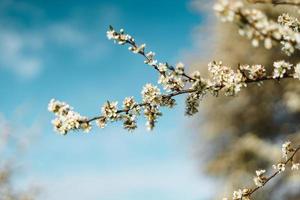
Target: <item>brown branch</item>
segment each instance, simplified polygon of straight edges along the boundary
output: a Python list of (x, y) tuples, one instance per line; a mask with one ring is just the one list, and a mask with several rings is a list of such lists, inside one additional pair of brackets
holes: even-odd
[[(281, 171), (282, 170), (276, 170), (274, 173), (267, 178), (266, 179), (262, 186), (258, 186), (252, 189), (250, 189), (250, 192), (245, 196), (244, 196), (240, 199), (242, 200), (243, 198), (244, 197), (249, 197), (254, 193), (264, 186), (266, 184), (272, 179), (276, 177)], [(298, 146), (294, 151), (292, 155), (282, 164), (286, 165), (294, 160), (294, 158), (297, 153), (300, 149), (300, 146)]]
[[(196, 92), (198, 91), (195, 89), (185, 89), (187, 90), (182, 90), (178, 91), (165, 95), (161, 95), (162, 98), (172, 99), (171, 98), (179, 95), (184, 94)], [(149, 106), (152, 104), (146, 103), (138, 103), (140, 104), (135, 104), (132, 108), (128, 109), (121, 109), (117, 111), (118, 114), (123, 113), (127, 113), (132, 110), (138, 107), (142, 107)], [(105, 116), (97, 116), (92, 118), (87, 121), (89, 123), (93, 121), (97, 120)]]
[[(126, 40), (125, 42), (130, 45), (134, 48), (138, 48), (138, 47), (133, 39), (129, 39), (131, 40)], [(186, 78), (187, 78), (188, 81), (195, 81), (197, 80), (188, 75), (185, 72), (181, 75)], [(139, 50), (138, 54), (142, 55), (149, 63), (151, 59), (146, 55), (144, 51), (140, 51)], [(160, 72), (157, 64), (151, 64), (151, 66), (161, 74), (164, 76), (165, 76), (165, 73), (164, 72)], [(167, 65), (168, 69), (172, 71), (175, 71), (175, 68), (172, 66)]]
[[(168, 94), (162, 95), (161, 94), (161, 98), (171, 99), (173, 97), (178, 96), (182, 94), (189, 94), (199, 92), (197, 89), (186, 89), (184, 90), (176, 91)], [(266, 76), (259, 79), (253, 80), (246, 77), (245, 83), (259, 83), (265, 81), (272, 81), (270, 80), (277, 81), (271, 76)], [(132, 108), (128, 109), (121, 109), (117, 111), (118, 114), (123, 113), (127, 113), (132, 110), (138, 107), (142, 107), (149, 106), (152, 104), (146, 103), (138, 103), (140, 104), (135, 104)], [(102, 116), (98, 116), (91, 118), (85, 122), (89, 123), (96, 120), (103, 118), (104, 116), (100, 115)], [(291, 74), (286, 74), (282, 79), (286, 79), (293, 78), (293, 75)], [(224, 86), (223, 84), (221, 87), (220, 85), (220, 91)], [(215, 86), (211, 86), (206, 88), (206, 89), (210, 89), (210, 87), (214, 87)], [(276, 80), (279, 81), (279, 80), (280, 79)]]
[(285, 5), (300, 6), (300, 0), (248, 0), (248, 2), (253, 3), (259, 3), (263, 4), (267, 3), (275, 5)]
[[(238, 15), (240, 17), (241, 21), (244, 21), (251, 27), (256, 31), (262, 36), (266, 38), (268, 37), (274, 41), (275, 42), (279, 43), (283, 40), (285, 40), (285, 38), (279, 38), (281, 39), (276, 38), (273, 34), (269, 34), (265, 33), (256, 27), (255, 24), (250, 21), (241, 11), (242, 10), (239, 10), (235, 12), (237, 16)], [(288, 41), (294, 46), (298, 44), (294, 41)], [(258, 1), (256, 2), (261, 1), (259, 0), (249, 0), (252, 1)], [(264, 0), (260, 0), (262, 1), (264, 1)], [(299, 4), (300, 6), (300, 1)]]
[[(161, 71), (159, 70), (159, 66), (156, 62), (152, 62), (153, 58), (147, 55), (145, 52), (144, 48), (135, 52), (135, 50), (139, 49), (140, 47), (138, 46), (133, 38), (129, 37), (128, 39), (123, 39), (121, 40), (123, 45), (127, 43), (130, 47), (129, 49), (133, 51), (133, 52), (143, 56), (146, 60), (145, 64), (146, 63), (151, 66), (163, 76), (167, 76), (166, 72), (165, 71)], [(244, 79), (244, 83), (259, 83), (263, 81), (273, 80), (278, 81), (281, 79), (292, 78), (293, 78), (293, 74), (285, 74), (282, 78), (278, 79), (275, 79), (271, 76), (265, 76), (261, 78), (257, 79), (254, 80), (247, 77), (243, 70), (242, 71), (239, 64), (238, 69), (242, 72)], [(196, 89), (182, 89), (184, 90), (180, 90), (172, 91), (174, 92), (168, 94), (160, 95), (159, 98), (166, 99), (171, 99), (176, 96), (183, 94), (199, 93), (203, 92)], [(121, 109), (116, 111), (117, 114), (123, 113), (127, 113), (127, 114), (134, 109), (149, 106), (151, 106), (151, 103), (147, 103), (143, 102), (144, 103), (138, 103), (128, 109)], [(194, 78), (183, 72), (181, 75), (186, 78), (184, 81), (192, 83), (197, 81), (198, 80)], [(249, 22), (249, 24), (253, 26), (253, 28), (256, 28), (255, 25), (250, 23), (248, 19), (244, 16), (242, 12), (238, 11), (235, 14), (240, 15), (241, 19), (245, 21), (245, 20)], [(85, 122), (89, 123), (93, 121), (98, 120), (102, 118), (105, 118), (105, 116), (101, 115), (89, 119), (85, 121)], [(166, 67), (171, 71), (175, 71), (175, 67), (168, 65), (166, 62)], [(214, 85), (212, 86), (208, 86), (202, 90), (207, 90), (214, 89), (216, 86)], [(219, 90), (219, 91), (226, 87), (222, 84), (217, 86)], [(116, 35), (120, 35), (120, 33), (115, 32)], [(110, 27), (110, 30), (114, 30), (113, 27)], [(119, 39), (114, 39), (117, 40)]]

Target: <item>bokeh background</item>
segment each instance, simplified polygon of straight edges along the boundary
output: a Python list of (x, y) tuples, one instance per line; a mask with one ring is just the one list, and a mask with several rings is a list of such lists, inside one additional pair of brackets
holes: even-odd
[[(235, 66), (240, 63), (255, 64), (264, 64), (271, 71), (272, 62), (281, 59), (285, 59), (293, 63), (299, 62), (299, 51), (292, 57), (286, 57), (277, 46), (271, 50), (267, 50), (262, 47), (253, 48), (248, 40), (239, 36), (235, 25), (219, 23), (212, 9), (214, 1), (204, 0), (158, 0), (148, 1), (140, 0), (42, 1), (38, 0), (26, 1), (0, 0), (0, 7), (0, 194), (9, 196), (6, 200), (27, 200), (32, 199), (55, 200), (67, 199), (110, 200), (158, 199), (171, 200), (195, 200), (220, 199), (224, 196), (230, 197), (233, 190), (251, 185), (255, 170), (262, 168), (270, 171), (273, 163), (281, 159), (280, 152), (281, 143), (288, 139), (299, 145), (300, 113), (300, 88), (296, 81), (283, 81), (279, 84), (270, 82), (261, 87), (250, 86), (235, 97), (208, 98), (201, 102), (199, 115), (191, 117), (184, 117), (184, 98), (179, 97), (177, 106), (171, 110), (165, 109), (154, 131), (147, 132), (143, 120), (139, 120), (139, 127), (134, 133), (129, 133), (116, 123), (102, 130), (95, 128), (91, 133), (73, 132), (64, 137), (54, 132), (51, 125), (52, 114), (47, 112), (47, 104), (52, 97), (67, 102), (83, 115), (88, 116), (98, 115), (102, 104), (107, 100), (116, 100), (120, 102), (127, 96), (134, 96), (140, 99), (140, 91), (145, 83), (156, 83), (157, 73), (143, 64), (143, 59), (129, 52), (127, 48), (114, 44), (106, 38), (107, 25), (113, 25), (116, 29), (123, 28), (134, 37), (138, 43), (147, 43), (147, 49), (156, 52), (158, 60), (174, 64), (180, 61), (184, 62), (189, 70), (200, 70), (204, 76), (207, 72), (207, 63), (213, 60), (223, 60), (226, 65)], [(277, 178), (256, 195), (256, 199), (273, 200), (296, 200), (300, 198), (299, 173), (292, 173), (288, 171)], [(285, 6), (255, 5), (245, 5), (258, 8), (275, 20), (280, 13), (289, 12), (298, 17), (297, 9)]]

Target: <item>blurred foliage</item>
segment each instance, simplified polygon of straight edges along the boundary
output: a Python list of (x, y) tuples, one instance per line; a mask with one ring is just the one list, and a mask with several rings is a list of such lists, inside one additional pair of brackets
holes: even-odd
[[(197, 147), (200, 155), (201, 164), (206, 163), (206, 169), (209, 174), (222, 182), (219, 192), (215, 197), (219, 199), (224, 196), (230, 197), (233, 190), (253, 185), (253, 178), (256, 170), (262, 168), (270, 170), (272, 165), (280, 160), (281, 143), (289, 139), (295, 144), (300, 144), (300, 137), (296, 135), (300, 130), (300, 84), (293, 80), (285, 80), (279, 83), (275, 81), (267, 82), (260, 87), (250, 85), (235, 97), (222, 97), (205, 99), (200, 103), (201, 111), (200, 122), (195, 123), (199, 130), (200, 134)], [(218, 22), (216, 16), (210, 15), (213, 13), (212, 6), (206, 11), (207, 5), (212, 2), (197, 0), (193, 3), (198, 6), (200, 12), (207, 12), (207, 19), (206, 26), (199, 28), (198, 34), (195, 38), (202, 48), (206, 46), (205, 56), (198, 55), (191, 59), (193, 69), (199, 69), (204, 76), (207, 70), (207, 63), (213, 60), (222, 61), (225, 65), (236, 67), (240, 64), (262, 64), (270, 70), (274, 61), (284, 59), (292, 63), (300, 62), (300, 51), (290, 57), (286, 56), (278, 47), (267, 50), (262, 45), (257, 48), (251, 47), (251, 42), (238, 34), (238, 27), (234, 24)], [(298, 172), (291, 174), (289, 170), (275, 179), (272, 183), (256, 194), (256, 199), (276, 200), (281, 199), (300, 199), (300, 177)], [(247, 6), (264, 10), (268, 16), (276, 20), (280, 13), (288, 12), (298, 18), (297, 8), (288, 6), (254, 5), (247, 4)]]
[(1, 156), (0, 165), (0, 200), (35, 200), (38, 193), (38, 188), (32, 187), (25, 188), (17, 186), (16, 182), (17, 183), (22, 180), (18, 177), (20, 168), (18, 160), (20, 159), (22, 155), (26, 150), (26, 144), (27, 146), (29, 136), (25, 137), (21, 137), (15, 134), (14, 133), (14, 129), (8, 121), (3, 117), (5, 116), (0, 115), (0, 158)]

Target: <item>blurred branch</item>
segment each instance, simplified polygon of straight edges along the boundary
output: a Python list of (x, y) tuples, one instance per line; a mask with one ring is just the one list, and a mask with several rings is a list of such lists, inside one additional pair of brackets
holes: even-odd
[(248, 2), (253, 3), (270, 3), (276, 5), (287, 5), (300, 6), (300, 1), (298, 0), (248, 0)]
[[(291, 163), (292, 167), (290, 168), (293, 170), (299, 170), (300, 163), (295, 163), (294, 159), (296, 155), (300, 150), (300, 145), (296, 148), (292, 148), (291, 146), (291, 142), (287, 141), (289, 142), (285, 142), (282, 146), (282, 151), (283, 155), (286, 159), (286, 161), (284, 162), (280, 162), (277, 164), (272, 166), (275, 170), (276, 171), (269, 176), (264, 176), (266, 170), (261, 169), (256, 171), (256, 176), (254, 180), (256, 187), (252, 188), (246, 188), (242, 190), (240, 188), (238, 191), (234, 191), (233, 196), (233, 200), (250, 200), (252, 195), (267, 184), (269, 182), (282, 172), (285, 171), (287, 165)], [(290, 154), (290, 156), (287, 155)]]
[[(215, 4), (214, 8), (217, 14), (223, 22), (229, 22), (237, 24), (239, 28), (239, 34), (251, 40), (254, 47), (259, 47), (259, 42), (263, 42), (266, 49), (270, 49), (273, 47), (273, 43), (280, 44), (282, 47), (282, 51), (289, 56), (293, 54), (296, 50), (300, 50), (300, 40), (298, 40), (299, 28), (298, 26), (299, 24), (296, 18), (291, 17), (288, 15), (280, 15), (277, 22), (269, 18), (265, 13), (260, 10), (256, 9), (248, 9), (243, 6), (240, 1), (231, 1), (229, 2), (220, 0)], [(271, 3), (276, 1), (257, 0), (247, 0), (254, 3), (265, 3), (269, 2)], [(300, 0), (297, 0), (297, 1), (300, 6)], [(279, 5), (279, 0), (275, 2)]]
[[(276, 177), (279, 173), (283, 171), (282, 169), (277, 169), (273, 174), (266, 179), (263, 185), (263, 186), (258, 186), (251, 190), (251, 192), (249, 193), (249, 197), (250, 196), (254, 193), (261, 188), (266, 184), (272, 179)], [(279, 164), (282, 164), (284, 166), (288, 164), (293, 162), (294, 158), (299, 151), (300, 150), (300, 146), (298, 146), (294, 151), (290, 157), (284, 162)]]

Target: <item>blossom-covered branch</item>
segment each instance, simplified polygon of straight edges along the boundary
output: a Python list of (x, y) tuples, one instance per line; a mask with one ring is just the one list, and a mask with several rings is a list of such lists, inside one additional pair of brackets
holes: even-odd
[[(299, 162), (295, 162), (295, 158), (296, 154), (300, 151), (300, 146), (296, 147), (297, 148), (292, 147), (292, 145), (290, 141), (286, 141), (282, 146), (282, 154), (285, 161), (280, 162), (275, 165), (273, 165), (274, 170), (275, 170), (271, 175), (267, 176), (264, 174), (266, 174), (266, 170), (262, 169), (258, 170), (256, 170), (256, 175), (254, 178), (255, 187), (251, 188), (240, 189), (236, 191), (233, 192), (232, 200), (250, 200), (253, 193), (257, 192), (260, 189), (265, 185), (272, 179), (274, 178), (282, 172), (285, 171), (287, 165), (291, 163), (291, 169), (294, 170), (299, 170), (300, 164)], [(227, 198), (223, 198), (223, 200), (227, 200)]]
[(104, 128), (108, 122), (122, 121), (124, 128), (131, 131), (137, 128), (136, 118), (143, 113), (147, 121), (147, 126), (149, 130), (153, 129), (158, 117), (162, 115), (160, 108), (165, 107), (172, 108), (176, 103), (175, 96), (187, 94), (186, 101), (186, 115), (192, 115), (198, 112), (199, 101), (206, 95), (209, 94), (216, 96), (221, 92), (228, 96), (234, 96), (244, 87), (251, 83), (256, 83), (260, 84), (264, 81), (271, 80), (276, 80), (288, 78), (300, 78), (300, 63), (295, 66), (285, 61), (278, 61), (274, 62), (274, 70), (271, 75), (267, 75), (265, 67), (261, 65), (239, 65), (236, 70), (222, 64), (222, 62), (212, 62), (208, 64), (208, 68), (210, 76), (208, 79), (203, 79), (198, 71), (193, 72), (192, 75), (188, 75), (185, 71), (183, 63), (179, 63), (174, 67), (166, 63), (159, 62), (155, 59), (155, 55), (152, 51), (146, 52), (145, 44), (139, 45), (136, 43), (133, 37), (125, 33), (122, 28), (118, 33), (111, 26), (107, 32), (107, 37), (112, 40), (121, 45), (129, 44), (129, 50), (136, 54), (142, 55), (145, 59), (145, 63), (155, 69), (159, 73), (158, 82), (164, 91), (162, 94), (160, 88), (151, 84), (146, 84), (141, 92), (142, 96), (142, 102), (138, 103), (133, 97), (126, 97), (123, 102), (122, 108), (118, 108), (118, 102), (112, 102), (108, 101), (101, 107), (101, 115), (90, 118), (82, 116), (66, 103), (52, 99), (49, 104), (48, 110), (57, 116), (52, 122), (56, 131), (62, 134), (66, 134), (71, 130), (82, 130), (88, 133), (92, 127), (91, 124), (94, 120), (100, 128)]
[[(294, 53), (296, 49), (300, 50), (300, 41), (299, 24), (297, 19), (289, 16), (286, 13), (285, 16), (279, 16), (278, 23), (271, 20), (261, 11), (256, 9), (248, 9), (243, 6), (242, 2), (238, 1), (226, 0), (218, 0), (214, 7), (215, 10), (223, 22), (232, 22), (236, 23), (239, 27), (239, 34), (246, 37), (251, 40), (254, 47), (258, 46), (260, 41), (263, 41), (264, 45), (266, 49), (271, 49), (274, 44), (279, 43), (282, 45), (282, 49), (288, 56)], [(297, 26), (295, 27), (289, 26), (292, 24)]]
[(166, 77), (168, 74), (167, 75), (167, 70), (169, 70), (175, 73), (184, 77), (189, 81), (195, 81), (197, 80), (188, 75), (184, 72), (183, 64), (179, 63), (176, 67), (176, 68), (172, 66), (167, 63), (158, 63), (158, 61), (154, 59), (155, 53), (151, 51), (150, 50), (147, 54), (145, 51), (146, 44), (138, 45), (136, 43), (133, 37), (127, 34), (125, 34), (123, 29), (120, 30), (120, 32), (116, 32), (112, 26), (110, 26), (108, 32), (107, 30), (107, 35), (108, 39), (112, 39), (119, 44), (122, 45), (128, 44), (129, 46), (129, 50), (136, 54), (138, 54), (142, 55), (145, 59), (145, 63), (152, 67), (159, 72), (162, 77)]
[(287, 5), (300, 6), (300, 1), (298, 0), (248, 0), (248, 2), (253, 3), (270, 3), (276, 5)]

